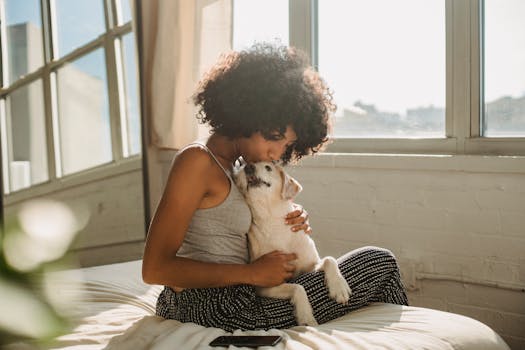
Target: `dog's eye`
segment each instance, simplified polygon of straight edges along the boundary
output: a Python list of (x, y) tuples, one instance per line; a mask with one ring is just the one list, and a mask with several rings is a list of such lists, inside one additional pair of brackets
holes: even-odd
[(272, 168), (268, 165), (267, 166), (266, 164), (265, 169), (270, 172), (271, 170), (272, 172)]

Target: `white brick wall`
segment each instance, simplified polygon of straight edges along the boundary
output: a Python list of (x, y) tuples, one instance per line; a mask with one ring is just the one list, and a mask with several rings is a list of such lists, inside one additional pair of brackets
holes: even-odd
[[(36, 187), (30, 190), (34, 195), (29, 198), (46, 198), (59, 200), (73, 207), (82, 207), (88, 210), (89, 216), (87, 224), (79, 234), (73, 246), (76, 257), (82, 266), (89, 266), (138, 259), (142, 256), (145, 234), (142, 170), (135, 166), (125, 171), (119, 170), (115, 171), (110, 170), (101, 175), (81, 175), (84, 179), (77, 181), (71, 178), (63, 180), (63, 183), (53, 185), (45, 184), (40, 188)], [(6, 202), (5, 212), (6, 218), (13, 217), (21, 206), (27, 199), (17, 200), (16, 194)]]
[(303, 186), (303, 191), (296, 200), (308, 210), (316, 241), (321, 254), (337, 256), (363, 245), (378, 245), (392, 250), (398, 258), (411, 303), (416, 306), (429, 307), (458, 313), (478, 319), (495, 329), (515, 349), (525, 348), (525, 158), (513, 157), (385, 155), (359, 155), (325, 154), (304, 160), (296, 167), (290, 167), (289, 171)]

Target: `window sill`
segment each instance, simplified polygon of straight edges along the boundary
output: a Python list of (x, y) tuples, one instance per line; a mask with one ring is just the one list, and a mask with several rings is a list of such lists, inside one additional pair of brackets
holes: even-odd
[(334, 139), (333, 143), (329, 144), (326, 151), (332, 153), (377, 153), (386, 154), (390, 153), (399, 154), (426, 154), (449, 155), (478, 155), (501, 156), (525, 156), (525, 138), (477, 137), (462, 138), (452, 137), (445, 138), (338, 138)]
[(498, 156), (476, 155), (441, 155), (419, 154), (388, 154), (366, 153), (322, 153), (311, 157), (306, 157), (299, 162), (298, 167), (333, 168), (351, 168), (374, 169), (397, 170), (419, 170), (442, 171), (452, 171), (474, 173), (512, 173), (525, 174), (525, 156)]
[(112, 177), (135, 171), (141, 171), (142, 167), (142, 160), (141, 156), (134, 156), (121, 161), (109, 163), (92, 168), (43, 183), (38, 184), (8, 194), (4, 196), (4, 205), (9, 206), (25, 200), (50, 194), (56, 192)]

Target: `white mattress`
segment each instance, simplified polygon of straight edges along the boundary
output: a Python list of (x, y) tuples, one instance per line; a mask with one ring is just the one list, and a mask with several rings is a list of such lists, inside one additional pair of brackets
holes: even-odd
[[(220, 349), (208, 347), (209, 342), (216, 336), (229, 334), (221, 329), (203, 327), (195, 324), (163, 319), (154, 315), (156, 297), (163, 287), (145, 285), (141, 279), (141, 261), (129, 262), (61, 272), (57, 275), (63, 296), (71, 295), (79, 290), (78, 278), (83, 278), (82, 296), (72, 311), (79, 324), (70, 334), (60, 337), (53, 349), (170, 349)], [(424, 308), (375, 303), (335, 320), (315, 327), (296, 327), (284, 330), (254, 331), (235, 331), (234, 335), (265, 334), (278, 334), (284, 336), (284, 340), (273, 349), (456, 349), (480, 350), (487, 349), (509, 349), (504, 341), (489, 327), (473, 319), (455, 314)]]

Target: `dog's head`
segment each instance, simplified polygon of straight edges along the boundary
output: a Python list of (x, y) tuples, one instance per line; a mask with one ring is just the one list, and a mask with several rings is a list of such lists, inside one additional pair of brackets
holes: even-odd
[(254, 199), (261, 199), (265, 198), (274, 201), (292, 200), (303, 188), (297, 181), (287, 174), (280, 165), (270, 162), (259, 162), (252, 164), (247, 164), (234, 174), (236, 184), (248, 202), (253, 202)]

